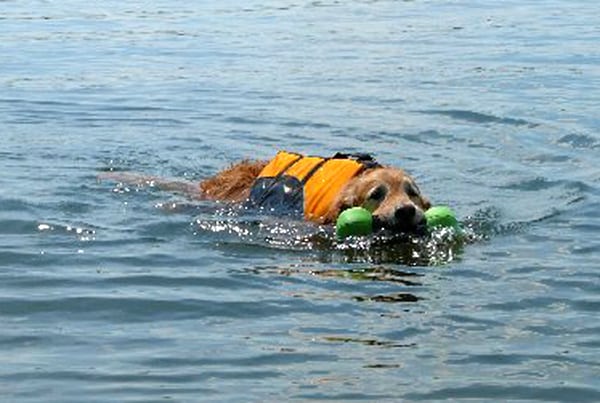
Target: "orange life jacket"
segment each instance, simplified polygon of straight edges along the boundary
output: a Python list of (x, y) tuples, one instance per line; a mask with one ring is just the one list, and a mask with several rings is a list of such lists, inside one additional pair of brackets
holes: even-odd
[(314, 156), (306, 156), (281, 150), (262, 170), (252, 188), (249, 201), (251, 205), (271, 210), (276, 213), (302, 213), (306, 219), (316, 221), (324, 217), (331, 207), (335, 198), (346, 184), (364, 169), (378, 165), (368, 154), (337, 154), (330, 158), (326, 158)]

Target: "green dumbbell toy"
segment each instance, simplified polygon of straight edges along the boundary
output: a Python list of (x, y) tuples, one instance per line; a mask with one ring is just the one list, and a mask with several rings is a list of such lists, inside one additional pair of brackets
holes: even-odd
[(339, 215), (336, 224), (336, 235), (340, 238), (345, 238), (349, 236), (370, 235), (373, 231), (373, 218), (370, 211), (362, 207), (354, 207), (345, 210)]
[[(336, 235), (340, 238), (345, 238), (349, 236), (362, 236), (371, 234), (373, 231), (373, 218), (370, 211), (362, 207), (353, 207), (342, 212), (338, 217), (336, 224)], [(460, 228), (458, 221), (453, 211), (448, 206), (433, 206), (425, 212), (427, 227), (429, 231), (439, 227), (447, 227), (456, 229)]]
[(459, 223), (453, 211), (449, 207), (445, 206), (433, 206), (425, 212), (425, 216), (427, 223), (427, 227), (430, 231), (438, 227), (447, 227), (455, 229), (459, 229)]

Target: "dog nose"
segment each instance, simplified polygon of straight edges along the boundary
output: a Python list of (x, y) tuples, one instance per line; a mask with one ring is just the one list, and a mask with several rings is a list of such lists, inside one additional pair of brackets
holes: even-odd
[(396, 209), (394, 214), (398, 222), (410, 222), (414, 218), (416, 213), (416, 209), (414, 205), (410, 204), (406, 204), (401, 206)]

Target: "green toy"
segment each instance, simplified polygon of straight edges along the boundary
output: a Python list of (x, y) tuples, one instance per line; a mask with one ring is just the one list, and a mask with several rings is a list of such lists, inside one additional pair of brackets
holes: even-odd
[(435, 206), (428, 209), (425, 213), (426, 220), (427, 222), (427, 226), (430, 231), (438, 227), (448, 227), (456, 229), (459, 229), (459, 224), (453, 211), (449, 207), (445, 206)]
[(370, 211), (362, 207), (354, 207), (343, 211), (338, 217), (336, 224), (336, 233), (339, 238), (344, 238), (349, 236), (368, 235), (373, 232), (373, 219)]
[[(353, 207), (342, 212), (338, 217), (336, 224), (336, 235), (340, 238), (345, 238), (349, 236), (362, 236), (371, 234), (373, 231), (373, 218), (370, 211), (362, 207)], [(460, 228), (459, 223), (453, 211), (448, 206), (433, 206), (424, 213), (427, 224), (427, 229), (431, 231), (439, 227), (447, 227), (459, 230)]]

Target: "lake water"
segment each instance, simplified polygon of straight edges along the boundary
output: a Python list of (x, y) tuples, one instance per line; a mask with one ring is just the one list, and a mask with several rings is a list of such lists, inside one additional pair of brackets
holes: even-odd
[[(596, 1), (319, 1), (93, 2), (0, 1), (0, 400), (18, 402), (115, 401), (502, 401), (600, 401), (600, 274), (598, 261), (600, 248), (600, 115), (600, 4)], [(209, 202), (197, 202), (152, 188), (97, 181), (98, 173), (117, 169), (198, 180), (242, 158), (271, 158), (280, 149), (326, 156), (338, 151), (370, 152), (381, 162), (407, 168), (434, 203), (451, 205), (469, 233), (465, 241), (448, 238), (403, 245), (371, 238), (337, 242), (329, 229), (295, 221), (270, 219)]]

